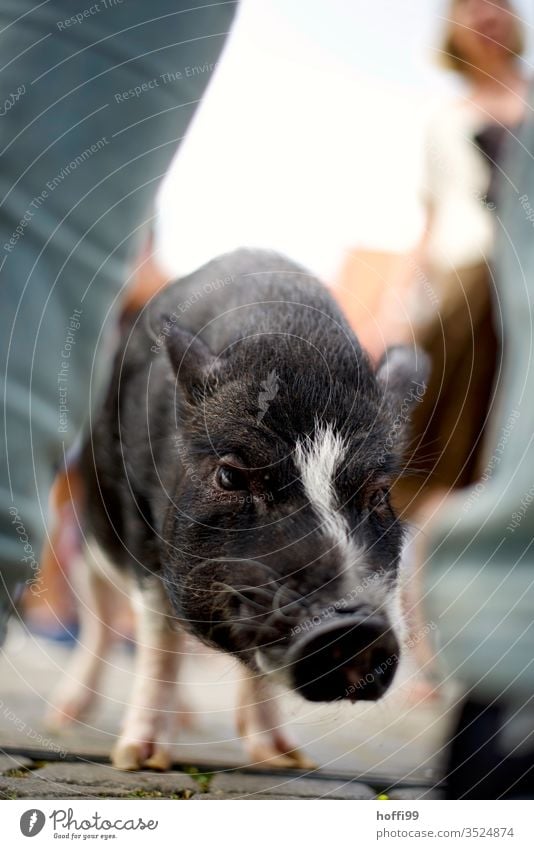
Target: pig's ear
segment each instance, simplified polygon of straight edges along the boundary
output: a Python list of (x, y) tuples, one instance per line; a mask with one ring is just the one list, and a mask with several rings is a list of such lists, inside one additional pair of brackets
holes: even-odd
[(194, 403), (202, 399), (214, 386), (220, 361), (200, 338), (177, 326), (172, 323), (166, 340), (167, 350), (171, 364), (176, 376), (177, 384), (183, 395), (190, 403)]
[(376, 372), (377, 379), (384, 391), (393, 412), (398, 415), (408, 415), (414, 405), (422, 400), (426, 387), (430, 371), (430, 360), (426, 353), (419, 348), (406, 346), (394, 346), (387, 349), (378, 364)]

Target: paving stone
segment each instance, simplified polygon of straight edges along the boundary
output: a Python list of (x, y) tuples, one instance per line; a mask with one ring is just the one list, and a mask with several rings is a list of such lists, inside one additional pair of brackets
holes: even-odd
[(47, 778), (65, 782), (81, 782), (98, 784), (121, 783), (130, 786), (156, 782), (167, 785), (175, 784), (181, 781), (185, 786), (195, 789), (196, 785), (193, 779), (185, 773), (174, 771), (163, 773), (149, 770), (135, 771), (127, 771), (119, 770), (109, 764), (74, 762), (48, 762), (39, 773), (46, 774)]
[[(27, 758), (3, 756), (0, 765), (0, 799), (21, 798), (60, 798), (77, 799), (90, 798), (147, 799), (190, 799), (201, 801), (229, 799), (271, 800), (282, 799), (339, 799), (348, 800), (376, 798), (376, 793), (371, 787), (360, 782), (293, 776), (254, 775), (243, 772), (216, 773), (209, 781), (201, 773), (196, 780), (190, 775), (178, 771), (161, 774), (147, 771), (135, 772), (121, 772), (108, 765), (87, 763), (49, 763), (40, 768)], [(442, 799), (445, 795), (440, 791), (422, 787), (403, 787), (391, 790), (387, 794), (389, 800)]]
[(50, 782), (44, 782), (33, 778), (27, 779), (7, 779), (0, 778), (0, 799), (16, 799), (20, 798), (35, 799), (159, 799), (173, 799), (182, 800), (194, 798), (194, 791), (176, 788), (172, 791), (147, 790), (146, 788), (139, 789), (123, 787), (110, 788), (109, 786), (90, 785), (60, 785)]
[(145, 771), (139, 772), (125, 772), (117, 770), (109, 765), (76, 763), (50, 763), (40, 769), (28, 773), (28, 777), (5, 779), (0, 785), (0, 790), (11, 790), (25, 793), (29, 787), (37, 791), (37, 798), (46, 793), (48, 798), (50, 794), (60, 797), (73, 795), (105, 795), (115, 797), (135, 796), (141, 798), (165, 798), (184, 795), (190, 796), (199, 791), (199, 786), (188, 774), (173, 772), (163, 774)]
[(277, 797), (284, 798), (288, 797), (318, 799), (325, 798), (348, 799), (374, 799), (376, 795), (372, 788), (362, 783), (356, 782), (328, 780), (319, 778), (310, 778), (295, 776), (266, 776), (252, 775), (245, 772), (229, 772), (216, 774), (209, 788), (209, 792), (214, 794), (220, 792), (233, 795), (237, 798), (252, 798), (257, 799), (260, 795), (271, 798)]
[(33, 765), (33, 761), (25, 756), (19, 755), (11, 755), (0, 753), (0, 775), (2, 775), (13, 770), (23, 770), (31, 768)]
[(445, 799), (445, 794), (437, 790), (421, 787), (409, 787), (407, 788), (397, 788), (388, 792), (387, 794), (389, 799), (394, 800), (427, 799)]
[(239, 794), (228, 793), (220, 791), (207, 793), (197, 794), (192, 797), (191, 801), (209, 801), (234, 800), (238, 801), (249, 800), (266, 800), (270, 801), (277, 800), (297, 800), (302, 801), (305, 797), (300, 796), (277, 794), (263, 794), (259, 793), (245, 797)]

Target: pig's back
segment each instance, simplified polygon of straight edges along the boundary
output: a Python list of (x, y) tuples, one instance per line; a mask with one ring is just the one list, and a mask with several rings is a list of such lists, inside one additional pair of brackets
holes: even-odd
[(328, 340), (323, 337), (327, 326), (329, 339), (338, 332), (357, 344), (344, 316), (326, 287), (307, 270), (289, 259), (271, 251), (243, 248), (217, 258), (192, 274), (169, 285), (152, 303), (142, 324), (144, 331), (157, 340), (168, 316), (179, 325), (194, 334), (198, 333), (214, 353), (218, 354), (231, 343), (248, 332), (259, 333), (301, 331), (309, 340), (324, 345)]

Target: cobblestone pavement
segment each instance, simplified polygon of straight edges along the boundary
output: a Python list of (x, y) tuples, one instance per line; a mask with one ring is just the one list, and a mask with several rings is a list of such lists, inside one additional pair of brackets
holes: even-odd
[(27, 633), (15, 622), (0, 658), (0, 798), (125, 798), (171, 798), (181, 800), (244, 799), (368, 799), (384, 793), (392, 799), (436, 798), (444, 740), (451, 718), (452, 696), (419, 704), (414, 701), (413, 674), (408, 666), (401, 675), (399, 686), (379, 704), (322, 706), (310, 704), (291, 696), (284, 697), (284, 718), (300, 745), (321, 767), (316, 770), (297, 772), (246, 767), (243, 752), (234, 730), (235, 686), (239, 671), (232, 662), (201, 647), (192, 647), (185, 664), (182, 694), (188, 708), (189, 728), (177, 731), (173, 771), (166, 773), (116, 771), (107, 760), (118, 730), (132, 678), (132, 653), (118, 648), (110, 659), (98, 708), (83, 722), (77, 722), (53, 734), (47, 730), (43, 720), (49, 695), (66, 664), (70, 649)]
[[(383, 794), (381, 788), (353, 779), (304, 775), (248, 773), (244, 770), (204, 772), (195, 767), (158, 774), (146, 771), (131, 773), (119, 772), (109, 765), (85, 762), (48, 762), (15, 755), (0, 755), (0, 799), (44, 799), (51, 798), (74, 799), (109, 798), (132, 799), (218, 800), (223, 799), (324, 799), (353, 800), (375, 799)], [(390, 789), (387, 794), (390, 799), (441, 798), (439, 791), (419, 786)]]

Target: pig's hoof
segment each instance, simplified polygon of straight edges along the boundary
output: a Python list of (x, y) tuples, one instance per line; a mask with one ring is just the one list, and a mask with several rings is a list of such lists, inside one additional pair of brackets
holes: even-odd
[(169, 770), (172, 764), (172, 759), (169, 751), (162, 747), (156, 746), (152, 755), (144, 763), (145, 768), (161, 771), (165, 771)]
[(276, 744), (258, 743), (252, 743), (247, 745), (247, 752), (251, 763), (257, 766), (282, 768), (305, 769), (313, 769), (317, 768), (317, 764), (303, 752), (296, 748), (289, 749), (285, 750), (277, 747)]
[(167, 748), (159, 744), (128, 740), (119, 740), (113, 748), (111, 755), (111, 760), (114, 767), (121, 770), (130, 771), (149, 769), (160, 771), (166, 771), (172, 766), (172, 758)]
[(282, 756), (290, 761), (289, 766), (293, 768), (306, 769), (316, 769), (318, 766), (315, 761), (299, 749), (294, 749), (282, 755)]

